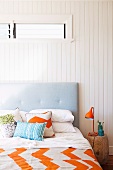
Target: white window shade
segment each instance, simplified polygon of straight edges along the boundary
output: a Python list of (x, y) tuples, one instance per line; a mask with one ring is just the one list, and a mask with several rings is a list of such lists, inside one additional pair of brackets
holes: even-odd
[(21, 23), (17, 24), (16, 22), (16, 38), (53, 38), (64, 39), (65, 37), (65, 24), (31, 24), (33, 23), (27, 24), (19, 24)]
[(0, 24), (0, 39), (9, 39), (10, 37), (10, 25), (8, 24)]

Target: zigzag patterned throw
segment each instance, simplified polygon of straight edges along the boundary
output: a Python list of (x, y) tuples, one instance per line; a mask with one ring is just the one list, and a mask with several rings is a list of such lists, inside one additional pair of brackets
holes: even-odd
[(0, 148), (0, 170), (7, 170), (5, 169), (12, 170), (65, 170), (63, 169), (72, 170), (102, 170), (91, 149), (84, 150), (80, 150), (75, 148), (41, 148), (35, 149), (37, 148), (32, 149), (22, 148), (18, 148), (6, 150)]

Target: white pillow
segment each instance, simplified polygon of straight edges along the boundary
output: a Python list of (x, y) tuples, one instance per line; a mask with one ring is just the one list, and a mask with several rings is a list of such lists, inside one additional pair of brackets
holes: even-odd
[(70, 132), (73, 133), (71, 132), (76, 132), (76, 131), (72, 123), (70, 122), (62, 122), (64, 123), (58, 122), (52, 122), (52, 124), (54, 132), (61, 133), (66, 133)]
[(26, 114), (29, 112), (26, 111), (19, 111), (21, 117), (23, 122), (27, 122)]
[(41, 113), (49, 111), (53, 112), (52, 113), (52, 122), (68, 122), (66, 121), (70, 122), (73, 122), (74, 120), (74, 116), (73, 116), (71, 111), (67, 110), (59, 109), (35, 109), (37, 110), (32, 110), (28, 113)]
[(14, 110), (0, 110), (0, 116), (7, 115), (5, 114), (10, 114), (14, 115), (14, 119), (17, 123), (17, 121), (21, 121), (22, 123), (22, 119), (19, 112), (19, 109), (18, 108)]

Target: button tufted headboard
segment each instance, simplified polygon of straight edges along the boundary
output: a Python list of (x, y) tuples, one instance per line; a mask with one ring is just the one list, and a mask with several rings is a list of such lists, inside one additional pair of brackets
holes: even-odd
[(20, 108), (18, 109), (25, 111), (29, 111), (35, 109), (50, 109), (48, 108), (55, 109), (67, 109), (71, 111), (75, 117), (74, 125), (78, 127), (79, 123), (78, 106), (78, 85), (79, 84), (71, 82), (73, 83), (4, 83), (0, 83), (0, 109), (14, 109), (18, 107)]

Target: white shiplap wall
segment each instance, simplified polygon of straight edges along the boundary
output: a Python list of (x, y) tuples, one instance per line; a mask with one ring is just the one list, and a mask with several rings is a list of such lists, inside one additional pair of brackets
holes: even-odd
[[(89, 0), (91, 1), (61, 0), (47, 0), (43, 1), (35, 0), (0, 0), (0, 15), (20, 15), (18, 16), (27, 15), (29, 18), (29, 15), (39, 15), (44, 14), (58, 15), (73, 14), (73, 37), (75, 40), (74, 42), (52, 41), (51, 40), (45, 41), (24, 41), (0, 41), (0, 81), (30, 81), (53, 82), (70, 82), (74, 81), (79, 82), (79, 100), (80, 122), (80, 128), (82, 132), (86, 135), (91, 128), (91, 121), (85, 120), (84, 116), (91, 106), (95, 106), (95, 120), (104, 121), (104, 127), (105, 133), (107, 133), (109, 138), (110, 154), (113, 154), (113, 89), (113, 28), (113, 4), (112, 0), (97, 1)], [(97, 123), (95, 122), (96, 131), (97, 129)]]

